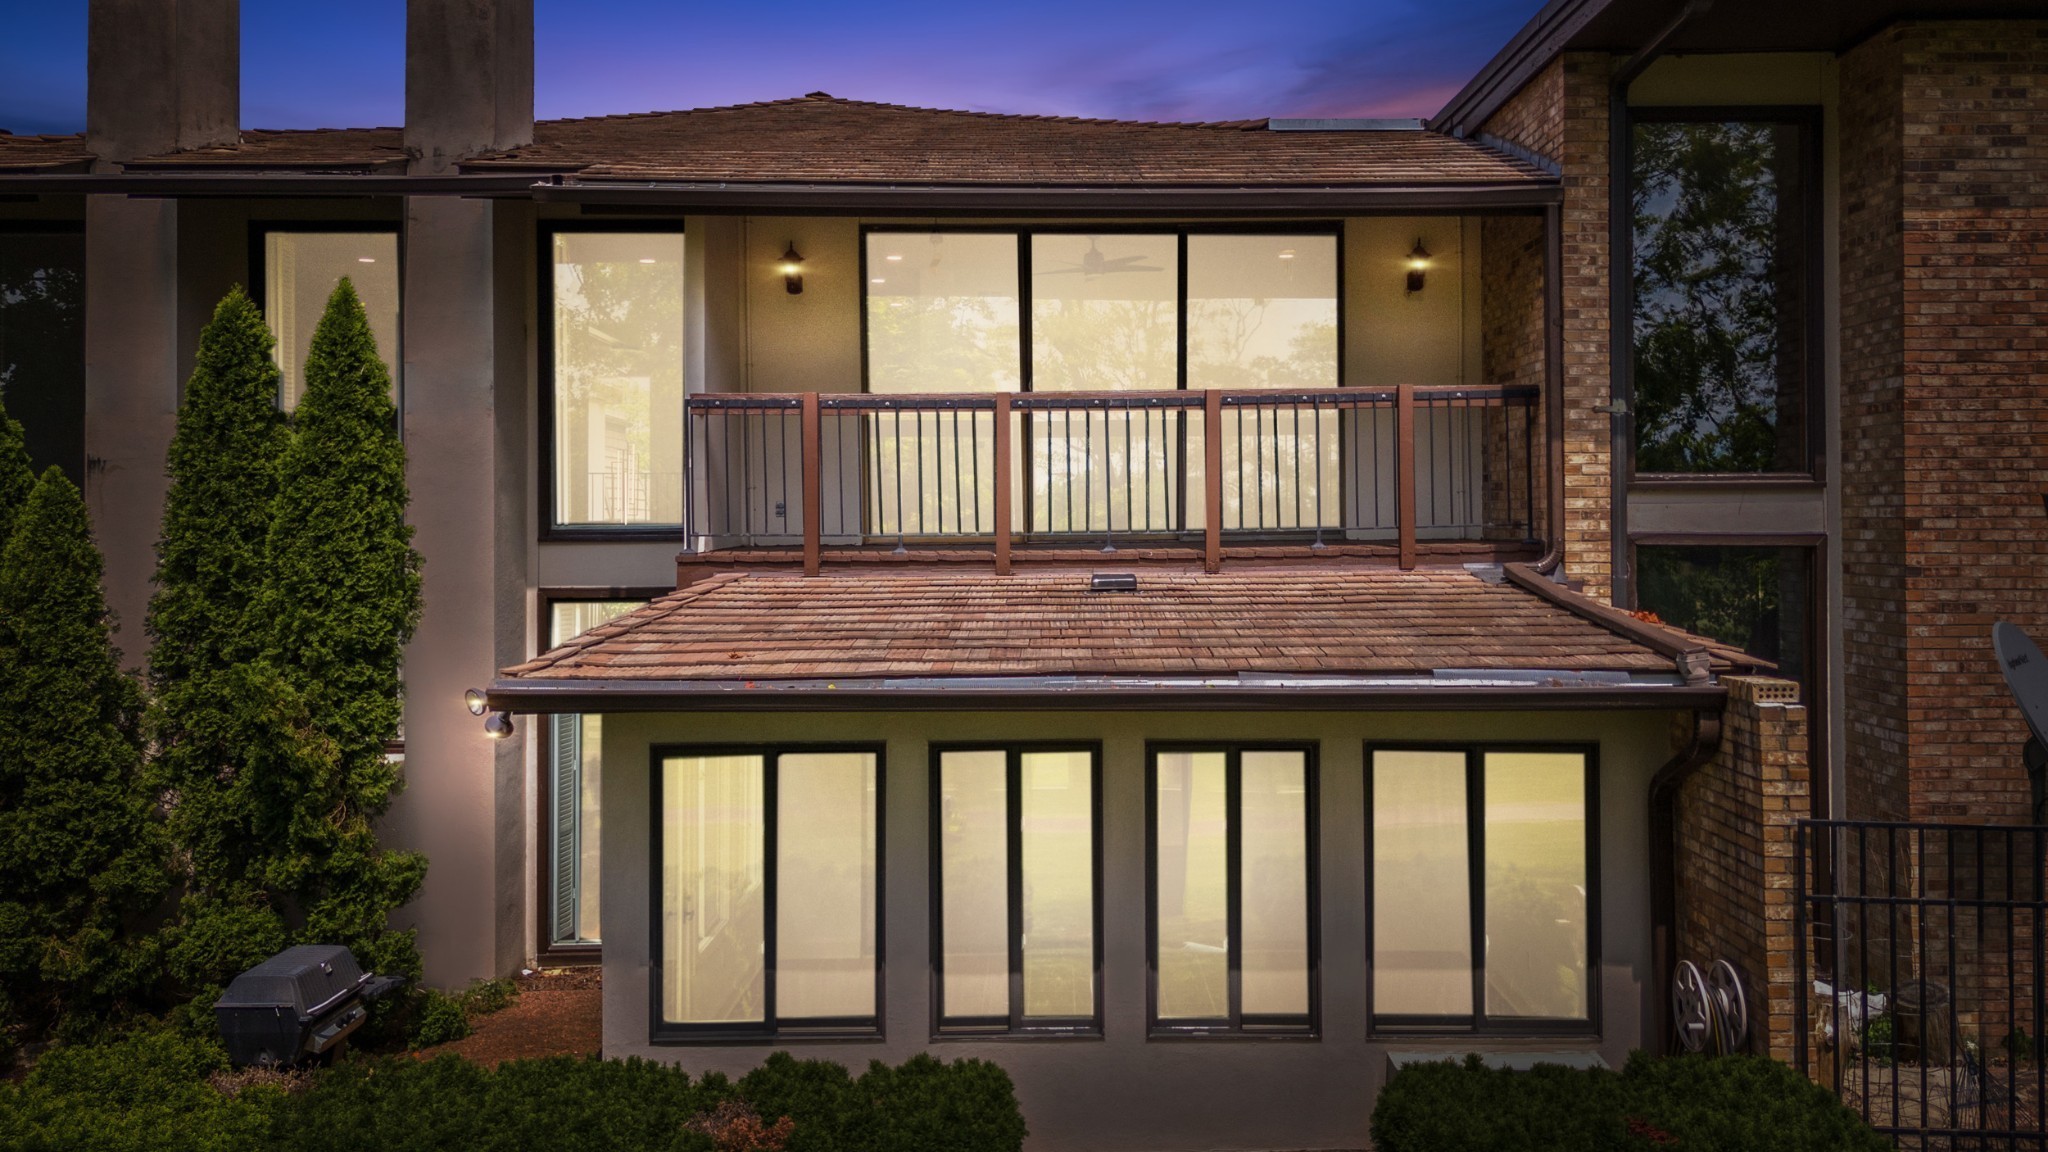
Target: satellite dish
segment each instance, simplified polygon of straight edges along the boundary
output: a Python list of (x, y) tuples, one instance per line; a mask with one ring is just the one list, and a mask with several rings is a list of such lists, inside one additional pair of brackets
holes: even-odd
[(2033, 789), (2033, 820), (2037, 825), (2044, 822), (2044, 799), (2048, 799), (2048, 734), (2048, 680), (2048, 659), (2021, 628), (2007, 621), (1993, 624), (1992, 635), (1994, 653), (2007, 683), (2029, 727), (2031, 738), (2022, 752)]

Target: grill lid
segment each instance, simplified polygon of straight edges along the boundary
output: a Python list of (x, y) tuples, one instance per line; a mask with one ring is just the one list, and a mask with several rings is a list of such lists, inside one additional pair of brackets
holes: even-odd
[(288, 1010), (300, 1018), (320, 1013), (354, 990), (367, 979), (347, 947), (337, 945), (301, 945), (287, 949), (236, 977), (216, 1005), (216, 1009), (257, 1009)]

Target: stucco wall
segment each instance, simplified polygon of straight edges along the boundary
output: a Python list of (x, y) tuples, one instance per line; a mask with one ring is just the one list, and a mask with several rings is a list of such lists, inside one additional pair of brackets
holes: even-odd
[[(1649, 1002), (1645, 791), (1649, 777), (1669, 756), (1670, 713), (1507, 714), (1173, 713), (1049, 713), (1035, 714), (607, 715), (601, 787), (604, 812), (605, 1054), (670, 1060), (694, 1071), (742, 1072), (778, 1047), (860, 1068), (870, 1059), (898, 1061), (918, 1051), (993, 1059), (1015, 1079), (1036, 1149), (1331, 1149), (1364, 1147), (1370, 1110), (1390, 1051), (1594, 1048), (1616, 1065), (1641, 1041)], [(884, 1038), (870, 1042), (649, 1045), (650, 747), (657, 744), (885, 740)], [(1600, 1036), (1596, 1039), (1497, 1041), (1472, 1038), (1375, 1040), (1367, 1035), (1363, 746), (1366, 740), (1597, 741), (1600, 746)], [(1145, 739), (1282, 739), (1320, 742), (1321, 1038), (1314, 1040), (1146, 1040), (1146, 994), (1143, 754)], [(1099, 740), (1103, 746), (1104, 1036), (1099, 1039), (931, 1039), (929, 970), (929, 740)]]

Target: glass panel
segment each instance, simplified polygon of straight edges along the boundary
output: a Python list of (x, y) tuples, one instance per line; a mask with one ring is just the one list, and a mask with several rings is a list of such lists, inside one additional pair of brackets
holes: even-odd
[(1299, 751), (1246, 751), (1241, 754), (1240, 780), (1241, 860), (1241, 1011), (1248, 1015), (1306, 1016), (1308, 1012), (1308, 872), (1306, 757)]
[(1009, 947), (1007, 759), (1003, 751), (943, 752), (940, 775), (940, 849), (943, 957), (942, 1008), (946, 1018), (1009, 1016)]
[(83, 231), (0, 231), (0, 400), (9, 416), (22, 424), (31, 465), (37, 475), (52, 465), (63, 467), (74, 484), (84, 485), (85, 350), (84, 241)]
[(553, 235), (554, 522), (566, 525), (680, 524), (682, 516), (683, 292), (684, 237), (679, 233), (558, 232)]
[(1727, 643), (1777, 664), (1780, 675), (1809, 686), (1811, 669), (1809, 646), (1812, 550), (1804, 547), (1640, 546), (1637, 552), (1637, 606), (1655, 613), (1663, 622)]
[(1588, 907), (1586, 857), (1585, 757), (1575, 753), (1493, 753), (1485, 754), (1484, 781), (1486, 888), (1486, 1009), (1488, 1016), (1584, 1019), (1588, 1011)]
[(1805, 420), (1807, 341), (1805, 143), (1800, 126), (1786, 122), (1650, 122), (1634, 125), (1630, 192), (1633, 215), (1633, 383), (1636, 407), (1636, 468), (1645, 472), (1796, 472), (1808, 469)]
[(1195, 389), (1313, 388), (1337, 387), (1337, 243), (1334, 235), (1190, 235), (1187, 241), (1188, 388)]
[(1030, 752), (1022, 755), (1021, 825), (1024, 1013), (1025, 1017), (1085, 1017), (1093, 1015), (1094, 869), (1092, 798), (1092, 757), (1087, 752)]
[[(599, 912), (601, 897), (599, 775), (601, 759), (602, 716), (562, 715), (554, 718), (550, 756), (554, 806), (552, 813), (553, 863), (551, 869), (552, 897), (549, 903), (554, 943), (600, 943)], [(557, 602), (550, 605), (548, 647), (556, 647), (599, 624), (639, 607), (642, 601)]]
[(662, 763), (661, 1000), (663, 1019), (677, 1023), (765, 1022), (763, 900), (764, 887), (763, 758), (759, 756), (673, 757)]
[(1178, 238), (1173, 234), (1117, 235), (1033, 234), (1031, 238), (1033, 391), (1136, 390), (1174, 390), (1178, 385)]
[(1156, 768), (1157, 884), (1157, 1011), (1160, 1019), (1221, 1019), (1229, 1016), (1226, 756), (1219, 752), (1159, 754)]
[(782, 754), (777, 764), (777, 870), (776, 1013), (779, 1020), (826, 1017), (871, 1017), (875, 1014), (876, 758), (868, 753)]
[(1469, 1016), (1473, 1010), (1465, 752), (1459, 751), (1379, 751), (1373, 753), (1373, 1010), (1376, 1015)]
[(1018, 390), (1021, 376), (1018, 239), (1015, 233), (871, 232), (867, 234), (867, 350), (871, 393), (981, 393)]
[(398, 239), (395, 231), (300, 232), (272, 230), (265, 235), (265, 316), (278, 340), (274, 352), (283, 377), (281, 403), (286, 411), (295, 409), (304, 390), (303, 366), (314, 332), (332, 293), (342, 277), (349, 277), (367, 314), (380, 357), (391, 371), (395, 389), (398, 374), (399, 290)]

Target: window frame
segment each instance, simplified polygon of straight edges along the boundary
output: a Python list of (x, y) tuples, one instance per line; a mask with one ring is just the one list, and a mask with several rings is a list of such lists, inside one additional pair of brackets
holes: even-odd
[[(996, 741), (934, 741), (929, 744), (929, 871), (928, 926), (930, 941), (930, 1040), (935, 1041), (1007, 1038), (1100, 1040), (1104, 1035), (1104, 957), (1103, 744), (1099, 741)], [(1022, 960), (1022, 756), (1031, 752), (1086, 753), (1090, 758), (1092, 905), (1092, 1014), (1088, 1017), (1025, 1017)], [(1006, 1018), (972, 1017), (948, 1019), (944, 1011), (944, 913), (942, 769), (944, 755), (959, 752), (1000, 752), (1005, 755), (1006, 793), (1005, 801), (1009, 986), (1010, 1010)]]
[(1740, 486), (1764, 483), (1825, 483), (1827, 450), (1825, 311), (1824, 109), (1819, 104), (1684, 104), (1680, 105), (1625, 105), (1623, 119), (1621, 203), (1632, 205), (1635, 188), (1635, 129), (1639, 124), (1741, 122), (1795, 125), (1801, 132), (1799, 177), (1804, 199), (1802, 226), (1804, 307), (1801, 322), (1806, 353), (1800, 360), (1804, 386), (1800, 391), (1805, 408), (1804, 469), (1754, 472), (1642, 472), (1637, 467), (1639, 438), (1635, 381), (1635, 231), (1632, 218), (1612, 221), (1620, 259), (1616, 263), (1620, 281), (1613, 287), (1624, 323), (1616, 326), (1612, 352), (1624, 387), (1626, 419), (1626, 475), (1631, 482), (1712, 486)]
[[(648, 978), (649, 1042), (658, 1045), (711, 1044), (765, 1040), (777, 1043), (886, 1039), (886, 895), (887, 761), (886, 743), (878, 741), (795, 742), (780, 743), (658, 744), (649, 748), (649, 865)], [(762, 802), (763, 842), (763, 1019), (759, 1022), (678, 1024), (664, 1019), (662, 1008), (663, 953), (661, 928), (663, 915), (662, 848), (663, 761), (674, 757), (758, 756), (763, 759)], [(785, 1021), (775, 1015), (778, 884), (778, 774), (780, 757), (791, 754), (866, 754), (874, 757), (875, 787), (875, 915), (874, 1012), (872, 1017), (798, 1018)]]
[[(538, 450), (539, 541), (670, 541), (686, 544), (686, 524), (612, 525), (580, 525), (559, 523), (554, 501), (556, 488), (555, 403), (553, 237), (562, 233), (671, 233), (687, 237), (685, 221), (677, 216), (612, 220), (560, 219), (538, 221), (536, 229), (535, 328), (538, 399), (536, 418)], [(689, 291), (688, 240), (684, 239), (684, 332), (678, 335), (687, 336)], [(690, 397), (687, 366), (683, 384), (684, 430), (687, 434), (687, 404)], [(686, 469), (681, 481), (683, 505), (687, 511), (690, 479)]]
[(1177, 313), (1176, 391), (1188, 391), (1188, 286), (1187, 241), (1190, 236), (1330, 235), (1336, 248), (1334, 288), (1337, 314), (1336, 344), (1337, 388), (1346, 385), (1345, 222), (1341, 219), (1228, 223), (1121, 222), (1098, 224), (1059, 223), (1042, 225), (1032, 223), (952, 225), (861, 224), (857, 246), (861, 393), (871, 393), (868, 240), (871, 234), (947, 234), (1014, 235), (1018, 243), (1019, 394), (1033, 393), (1032, 235), (1163, 235), (1175, 237), (1177, 255)]
[[(0, 220), (0, 235), (55, 235), (78, 236), (83, 246), (86, 229), (86, 220), (77, 216), (27, 216)], [(82, 383), (78, 403), (81, 414), (79, 443), (75, 462), (67, 461), (58, 465), (82, 492), (88, 490), (89, 454), (84, 447), (83, 414), (86, 400)], [(82, 292), (89, 292), (87, 259), (82, 254), (80, 263)], [(83, 365), (89, 341), (81, 339), (81, 382), (84, 378)], [(182, 399), (183, 383), (181, 379), (179, 390)], [(10, 413), (18, 419), (18, 413)]]
[[(1145, 846), (1147, 994), (1146, 1015), (1148, 1040), (1216, 1039), (1315, 1040), (1321, 1036), (1320, 829), (1320, 782), (1319, 743), (1314, 741), (1224, 741), (1158, 740), (1145, 743)], [(1229, 958), (1227, 962), (1230, 1011), (1223, 1020), (1162, 1021), (1159, 1016), (1158, 760), (1162, 753), (1220, 753), (1226, 756), (1226, 820)], [(1249, 1017), (1242, 1011), (1242, 890), (1241, 755), (1246, 751), (1297, 752), (1303, 756), (1306, 883), (1307, 1012), (1301, 1019)]]
[[(247, 258), (249, 274), (249, 294), (275, 339), (275, 330), (269, 328), (267, 280), (267, 237), (274, 233), (390, 233), (396, 239), (399, 318), (392, 363), (388, 365), (394, 386), (394, 404), (402, 439), (406, 409), (406, 389), (404, 377), (405, 309), (406, 232), (401, 219), (287, 219), (251, 219), (247, 226)], [(276, 402), (283, 412), (283, 381), (281, 376)]]
[[(1602, 1036), (1601, 945), (1602, 941), (1599, 779), (1599, 743), (1582, 741), (1451, 741), (1371, 740), (1364, 745), (1364, 837), (1367, 1036), (1405, 1037), (1433, 1035), (1583, 1038)], [(1587, 906), (1587, 1013), (1585, 1019), (1492, 1017), (1486, 1013), (1485, 900), (1485, 758), (1488, 753), (1581, 754), (1585, 759), (1586, 892)], [(1462, 752), (1465, 756), (1468, 910), (1471, 947), (1473, 1011), (1468, 1015), (1380, 1015), (1376, 1007), (1375, 806), (1375, 756), (1380, 752)]]

